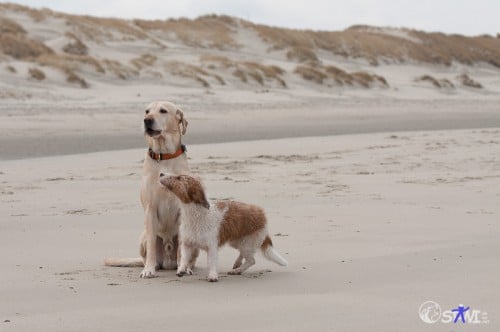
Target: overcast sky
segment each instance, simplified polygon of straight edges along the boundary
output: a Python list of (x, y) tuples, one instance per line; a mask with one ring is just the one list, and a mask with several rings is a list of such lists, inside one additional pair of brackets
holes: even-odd
[(63, 12), (112, 17), (156, 19), (163, 19), (175, 17), (187, 17), (192, 18), (208, 13), (226, 14), (265, 24), (285, 27), (321, 30), (341, 30), (355, 24), (364, 24), (380, 26), (406, 27), (429, 31), (438, 31), (474, 35), (486, 33), (495, 35), (500, 32), (500, 0), (321, 0), (252, 0), (248, 1), (236, 0), (142, 0), (138, 1), (130, 0), (45, 0), (11, 0), (13, 2), (39, 8), (44, 7)]

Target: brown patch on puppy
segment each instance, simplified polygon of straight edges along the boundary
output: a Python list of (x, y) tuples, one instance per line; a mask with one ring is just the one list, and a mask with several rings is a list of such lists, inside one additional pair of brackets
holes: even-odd
[(272, 247), (273, 245), (271, 238), (267, 235), (264, 240), (261, 246), (262, 250), (264, 250), (270, 246)]
[(215, 204), (218, 210), (222, 210), (226, 208), (231, 202), (232, 201), (226, 200), (220, 200), (222, 201), (217, 201)]
[(177, 196), (182, 202), (186, 204), (193, 203), (201, 205), (208, 209), (210, 208), (210, 204), (206, 198), (204, 190), (201, 182), (194, 178), (190, 176), (182, 175), (177, 176), (168, 176), (160, 178), (160, 183)]
[(235, 239), (240, 239), (255, 232), (264, 228), (267, 221), (263, 210), (257, 206), (244, 203), (232, 201), (221, 201), (216, 203), (217, 209), (222, 210), (227, 208), (220, 226), (218, 244), (221, 246), (228, 241)]

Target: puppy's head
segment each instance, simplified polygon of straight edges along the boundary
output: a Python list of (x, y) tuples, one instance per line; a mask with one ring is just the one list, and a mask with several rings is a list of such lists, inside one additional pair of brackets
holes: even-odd
[(164, 175), (163, 172), (160, 176), (160, 183), (168, 190), (175, 194), (182, 202), (186, 204), (193, 203), (200, 205), (208, 209), (210, 208), (210, 205), (206, 198), (203, 186), (200, 180), (192, 176), (186, 175)]
[(146, 107), (143, 124), (144, 128), (144, 133), (146, 137), (155, 139), (168, 134), (172, 134), (185, 135), (188, 123), (185, 119), (182, 110), (172, 103), (165, 101), (158, 101), (150, 104)]

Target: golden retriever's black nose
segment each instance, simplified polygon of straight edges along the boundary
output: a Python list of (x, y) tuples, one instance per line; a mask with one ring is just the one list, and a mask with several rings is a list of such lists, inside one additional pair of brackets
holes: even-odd
[(163, 177), (164, 175), (164, 173), (160, 173), (160, 175), (158, 176)]
[(151, 127), (153, 124), (154, 120), (150, 118), (146, 118), (145, 120), (144, 118), (144, 125), (147, 127)]

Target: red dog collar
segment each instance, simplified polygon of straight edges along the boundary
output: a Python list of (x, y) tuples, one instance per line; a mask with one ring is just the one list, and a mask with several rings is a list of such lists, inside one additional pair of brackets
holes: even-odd
[(186, 152), (186, 146), (182, 144), (179, 149), (175, 152), (171, 154), (167, 153), (156, 153), (150, 148), (148, 152), (148, 155), (153, 159), (157, 161), (166, 160), (172, 159), (177, 157)]

